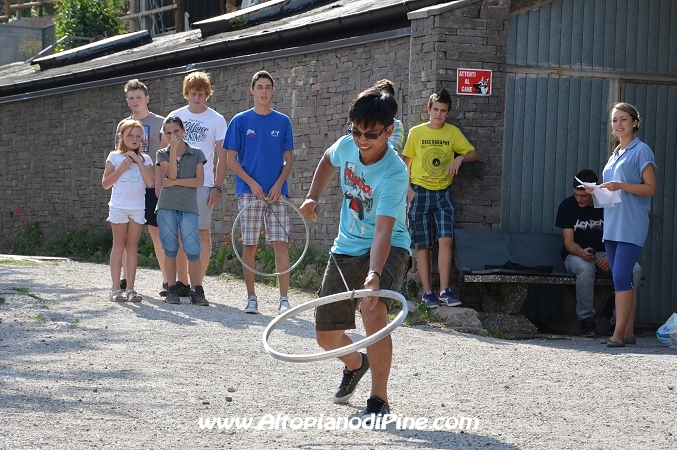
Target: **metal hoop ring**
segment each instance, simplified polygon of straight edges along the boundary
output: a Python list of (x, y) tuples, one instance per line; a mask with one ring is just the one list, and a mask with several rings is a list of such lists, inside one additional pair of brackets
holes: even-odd
[[(256, 274), (262, 276), (277, 276), (285, 274), (291, 271), (299, 265), (303, 259), (308, 249), (310, 240), (310, 235), (308, 223), (296, 205), (288, 201), (282, 196), (279, 201), (293, 208), (298, 213), (302, 220), (305, 228), (305, 246), (302, 253), (299, 257), (297, 261), (286, 270), (281, 272), (271, 273), (264, 273), (252, 268), (245, 263), (237, 250), (237, 246), (233, 243), (233, 251), (243, 267)], [(256, 199), (245, 206), (238, 214), (234, 220), (231, 235), (235, 237), (236, 230), (236, 226), (243, 212), (252, 205), (258, 202), (268, 204), (264, 200)]]
[[(330, 295), (313, 300), (295, 307), (278, 316), (269, 323), (263, 334), (263, 342), (264, 348), (268, 354), (277, 359), (288, 362), (314, 362), (342, 356), (367, 347), (387, 336), (400, 326), (408, 314), (408, 303), (402, 294), (388, 290), (380, 290), (376, 291), (364, 289)], [(402, 305), (402, 310), (392, 321), (379, 331), (357, 342), (333, 350), (303, 355), (297, 355), (278, 352), (270, 347), (268, 340), (272, 331), (284, 321), (302, 312), (315, 307), (326, 304), (354, 298), (362, 298), (370, 296), (376, 296), (398, 300)]]

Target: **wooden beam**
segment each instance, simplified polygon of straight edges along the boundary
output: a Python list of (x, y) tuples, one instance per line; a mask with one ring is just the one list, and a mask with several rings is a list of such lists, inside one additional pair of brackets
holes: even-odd
[(165, 6), (158, 8), (137, 13), (123, 16), (120, 17), (120, 20), (133, 20), (148, 16), (153, 14), (176, 9), (179, 7), (175, 4), (170, 4), (172, 5)]

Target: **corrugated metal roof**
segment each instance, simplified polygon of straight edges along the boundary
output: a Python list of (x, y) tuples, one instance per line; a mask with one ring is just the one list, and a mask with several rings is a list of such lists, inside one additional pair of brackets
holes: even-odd
[[(315, 43), (312, 38), (328, 40), (380, 31), (389, 27), (393, 29), (402, 27), (402, 23), (408, 23), (406, 12), (427, 6), (445, 2), (438, 0), (341, 0), (295, 15), (241, 29), (215, 35), (203, 39), (198, 29), (187, 32), (155, 37), (150, 44), (94, 59), (90, 61), (38, 72), (25, 65), (13, 65), (12, 70), (0, 70), (0, 97), (18, 94), (67, 84), (71, 84), (152, 70), (157, 70), (228, 57), (250, 54), (298, 45)], [(393, 19), (393, 13), (400, 17), (402, 22)]]

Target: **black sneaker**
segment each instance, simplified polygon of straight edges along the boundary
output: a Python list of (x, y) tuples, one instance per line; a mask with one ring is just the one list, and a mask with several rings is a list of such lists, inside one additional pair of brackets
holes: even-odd
[(179, 288), (179, 296), (182, 297), (191, 297), (191, 293), (190, 284), (186, 285), (179, 281), (178, 280), (176, 284)]
[(127, 280), (124, 278), (123, 277), (120, 281), (120, 289), (124, 291), (127, 287)]
[(581, 336), (588, 337), (596, 337), (597, 333), (596, 328), (596, 324), (594, 318), (588, 318), (581, 321)]
[(367, 407), (363, 412), (361, 416), (362, 422), (362, 426), (366, 427), (370, 426), (377, 417), (382, 417), (385, 415), (390, 414), (390, 408), (388, 403), (383, 400), (379, 397), (374, 395), (370, 397), (367, 401)]
[(168, 293), (168, 283), (164, 282), (163, 282), (162, 286), (162, 290), (158, 294), (162, 297), (167, 297)]
[(165, 300), (166, 303), (171, 304), (180, 304), (180, 297), (179, 293), (180, 289), (178, 285), (173, 285), (168, 287), (168, 294)]
[(195, 289), (191, 291), (191, 303), (198, 306), (209, 306), (209, 302), (205, 299), (204, 291), (202, 286), (198, 285), (199, 286), (195, 286)]
[(358, 369), (351, 371), (344, 367), (343, 374), (343, 378), (340, 386), (338, 390), (334, 395), (332, 399), (334, 403), (347, 403), (352, 396), (357, 385), (360, 380), (369, 368), (369, 363), (367, 355), (363, 353), (359, 353), (362, 357), (362, 366)]

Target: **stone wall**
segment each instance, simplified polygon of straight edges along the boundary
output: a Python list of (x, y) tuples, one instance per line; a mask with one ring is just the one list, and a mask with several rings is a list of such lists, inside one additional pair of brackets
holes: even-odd
[[(210, 69), (215, 93), (208, 104), (229, 120), (238, 112), (253, 106), (248, 89), (252, 73), (261, 69), (269, 70), (275, 79), (274, 107), (292, 118), (295, 139), (295, 161), (290, 183), (290, 200), (300, 205), (308, 190), (314, 170), (323, 151), (346, 131), (348, 106), (356, 94), (383, 77), (394, 81), (402, 120), (407, 128), (427, 120), (425, 102), (430, 93), (441, 85), (455, 93), (455, 67), (491, 68), (494, 72), (493, 96), (487, 98), (455, 97), (451, 122), (458, 125), (480, 152), (488, 167), (484, 183), (464, 173), (454, 180), (454, 195), (460, 209), (457, 219), (459, 227), (499, 228), (501, 153), (503, 133), (505, 37), (509, 4), (508, 0), (466, 1), (449, 3), (463, 5), (442, 10), (428, 17), (412, 19), (412, 36), (326, 51)], [(4, 138), (0, 157), (0, 252), (8, 252), (14, 235), (21, 222), (38, 222), (47, 241), (59, 231), (77, 228), (105, 230), (110, 192), (102, 190), (100, 181), (106, 155), (112, 149), (114, 129), (118, 121), (129, 113), (125, 103), (122, 83), (0, 105), (0, 132)], [(182, 74), (163, 78), (145, 79), (150, 91), (150, 111), (163, 115), (185, 104), (181, 94)], [(230, 230), (236, 214), (233, 175), (229, 173), (224, 184), (226, 194), (214, 211), (213, 241), (216, 249)], [(336, 235), (341, 197), (336, 176), (324, 196), (324, 208), (319, 221), (329, 236)]]
[[(505, 101), (505, 68), (507, 37), (507, 25), (510, 9), (510, 0), (469, 1), (465, 0), (435, 6), (411, 13), (411, 62), (409, 84), (409, 126), (426, 121), (428, 117), (426, 109), (429, 95), (435, 90), (445, 87), (452, 95), (452, 110), (448, 121), (458, 127), (475, 147), (486, 164), (485, 180), (481, 181), (468, 175), (455, 177), (452, 186), (453, 197), (458, 208), (456, 219), (458, 228), (500, 229), (502, 157)], [(456, 72), (457, 68), (492, 69), (493, 84), (491, 97), (456, 96)]]

